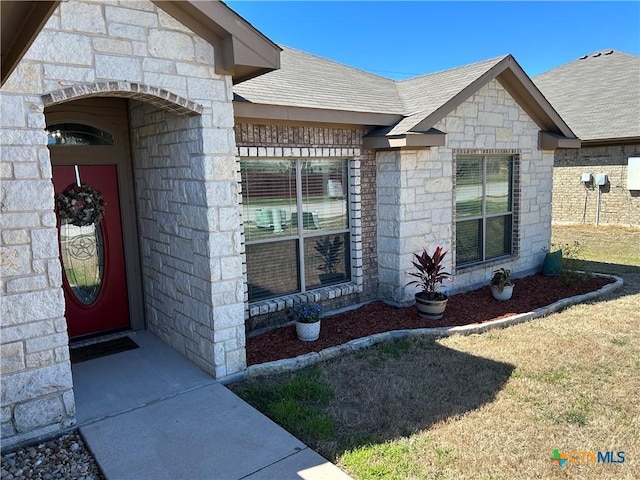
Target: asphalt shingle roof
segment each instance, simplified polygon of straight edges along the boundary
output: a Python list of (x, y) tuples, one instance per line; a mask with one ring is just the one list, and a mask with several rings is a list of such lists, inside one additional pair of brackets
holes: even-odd
[(236, 100), (244, 100), (261, 104), (318, 108), (359, 112), (403, 114), (403, 108), (394, 81), (386, 78), (362, 71), (355, 68), (293, 49), (282, 47), (280, 69), (233, 86)]
[(374, 113), (399, 114), (406, 116), (392, 133), (404, 133), (436, 110), (505, 57), (501, 57), (401, 81), (396, 81), (360, 70), (346, 65), (283, 46), (280, 69), (241, 83), (234, 86), (235, 100), (272, 105), (330, 109)]
[(532, 80), (577, 136), (583, 140), (593, 140), (632, 137), (640, 137), (640, 57), (613, 50), (607, 50), (591, 54), (537, 76)]

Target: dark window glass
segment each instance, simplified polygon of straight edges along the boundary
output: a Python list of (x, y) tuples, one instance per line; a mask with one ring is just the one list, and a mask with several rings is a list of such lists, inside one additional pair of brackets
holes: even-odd
[(112, 135), (104, 131), (88, 125), (71, 123), (66, 123), (62, 124), (49, 125), (46, 130), (48, 135), (48, 145), (78, 146), (107, 145), (107, 146), (114, 145), (114, 140)]
[(241, 171), (244, 225), (247, 257), (247, 272), (249, 288), (249, 301), (257, 301), (349, 281), (351, 273), (348, 210), (348, 176), (347, 161), (343, 159), (251, 159), (241, 160)]
[(76, 226), (63, 221), (60, 230), (60, 240), (62, 264), (66, 279), (72, 292), (78, 301), (85, 305), (90, 305), (95, 302), (100, 292), (104, 275), (104, 254), (102, 228), (100, 224), (94, 224), (87, 226)]
[(513, 224), (513, 156), (461, 156), (456, 159), (456, 265), (463, 266), (512, 254)]

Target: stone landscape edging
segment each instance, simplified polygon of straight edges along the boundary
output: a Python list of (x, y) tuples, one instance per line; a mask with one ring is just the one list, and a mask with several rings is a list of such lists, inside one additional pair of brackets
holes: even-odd
[(614, 281), (595, 291), (562, 299), (551, 304), (531, 311), (505, 318), (490, 321), (480, 324), (474, 324), (461, 326), (429, 328), (395, 330), (379, 333), (352, 340), (344, 344), (326, 348), (318, 352), (313, 352), (292, 358), (283, 359), (249, 366), (244, 373), (244, 378), (250, 378), (287, 372), (295, 371), (322, 361), (338, 357), (346, 353), (358, 351), (388, 340), (417, 336), (447, 337), (456, 334), (468, 335), (482, 333), (491, 330), (527, 322), (546, 315), (557, 312), (566, 308), (604, 295), (623, 286), (623, 278), (614, 275), (604, 274), (593, 274), (601, 277), (613, 279)]

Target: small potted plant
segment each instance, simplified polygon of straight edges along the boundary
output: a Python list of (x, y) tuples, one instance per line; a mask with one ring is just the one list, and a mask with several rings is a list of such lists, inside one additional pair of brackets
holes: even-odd
[(514, 284), (511, 281), (511, 270), (503, 268), (501, 268), (494, 271), (490, 282), (491, 290), (493, 297), (498, 300), (509, 300), (512, 296)]
[(433, 255), (429, 255), (425, 248), (421, 254), (414, 254), (415, 260), (412, 262), (417, 272), (409, 272), (408, 274), (418, 279), (410, 282), (406, 285), (418, 285), (422, 287), (422, 291), (415, 294), (416, 306), (420, 317), (437, 320), (443, 317), (448, 299), (446, 294), (438, 291), (438, 287), (446, 280), (450, 278), (450, 273), (445, 271), (443, 261), (448, 251), (443, 251), (443, 247), (439, 246), (434, 251)]
[(342, 243), (341, 235), (335, 235), (332, 240), (329, 236), (316, 240), (314, 248), (318, 253), (321, 260), (320, 264), (317, 268), (324, 273), (319, 275), (320, 280), (322, 285), (339, 282), (344, 279), (344, 274), (338, 273), (336, 268), (341, 259)]
[(316, 303), (311, 302), (296, 305), (292, 308), (290, 318), (295, 321), (297, 335), (300, 340), (305, 341), (316, 341), (319, 337), (321, 322), (320, 317), (323, 311), (322, 306)]

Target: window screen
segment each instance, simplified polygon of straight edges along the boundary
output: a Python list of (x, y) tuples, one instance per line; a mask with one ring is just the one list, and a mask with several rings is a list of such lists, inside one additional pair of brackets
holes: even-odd
[(257, 301), (344, 282), (350, 280), (350, 243), (348, 213), (348, 188), (347, 161), (342, 159), (242, 159), (241, 168), (249, 301)]
[(476, 263), (512, 254), (513, 222), (513, 164), (514, 160), (512, 156), (460, 156), (456, 160), (456, 265), (461, 266)]

